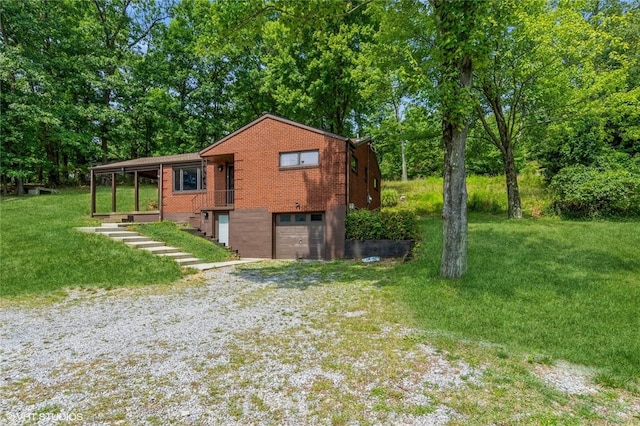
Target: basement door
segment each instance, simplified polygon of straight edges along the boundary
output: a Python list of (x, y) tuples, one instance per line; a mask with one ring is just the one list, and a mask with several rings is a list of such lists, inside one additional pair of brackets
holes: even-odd
[(218, 242), (225, 245), (225, 246), (229, 246), (229, 214), (219, 214), (218, 217), (218, 228), (217, 230)]
[(325, 226), (323, 213), (293, 213), (289, 214), (277, 214), (275, 217), (275, 237), (274, 241), (275, 251), (275, 258), (280, 259), (323, 259), (325, 256)]

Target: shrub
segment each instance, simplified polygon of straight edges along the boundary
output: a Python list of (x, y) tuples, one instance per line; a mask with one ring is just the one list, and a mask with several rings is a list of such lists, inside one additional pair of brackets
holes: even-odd
[(476, 190), (470, 194), (468, 200), (468, 207), (469, 211), (474, 212), (492, 213), (494, 214), (506, 211), (507, 209), (506, 194), (502, 193), (498, 194), (489, 190)]
[(376, 240), (380, 239), (403, 240), (413, 240), (419, 238), (419, 224), (417, 216), (412, 211), (402, 210), (386, 209), (381, 211), (358, 210), (349, 213), (346, 218), (346, 239), (351, 240)]
[(381, 195), (381, 203), (382, 207), (395, 207), (398, 203), (399, 198), (399, 194), (397, 190), (393, 189), (383, 189)]
[(569, 218), (590, 218), (623, 216), (640, 216), (640, 173), (631, 169), (617, 169), (601, 170), (580, 165), (563, 168), (552, 180), (550, 187), (552, 192), (553, 206), (557, 213)]
[(345, 233), (346, 239), (351, 240), (381, 239), (383, 234), (382, 229), (383, 229), (379, 214), (380, 213), (368, 210), (356, 210), (348, 213), (346, 217), (346, 228)]

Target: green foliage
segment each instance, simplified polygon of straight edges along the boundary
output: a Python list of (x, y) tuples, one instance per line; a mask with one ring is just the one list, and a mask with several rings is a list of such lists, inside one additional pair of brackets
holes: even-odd
[(411, 240), (418, 239), (420, 234), (417, 217), (413, 212), (407, 210), (391, 209), (384, 209), (380, 211), (360, 210), (349, 212), (346, 218), (346, 239), (351, 240), (377, 240), (381, 239), (400, 240)]
[(553, 198), (553, 206), (559, 214), (571, 218), (591, 218), (640, 215), (640, 175), (639, 170), (627, 169), (601, 169), (579, 165), (563, 168), (553, 179), (550, 185)]
[(413, 212), (408, 210), (394, 209), (384, 209), (379, 213), (382, 226), (384, 239), (397, 240), (415, 240), (420, 238), (420, 229), (417, 215)]
[(398, 192), (394, 189), (387, 188), (382, 190), (381, 195), (381, 201), (382, 207), (394, 207), (398, 204), (399, 200), (399, 196)]
[(348, 213), (346, 217), (345, 228), (345, 238), (348, 240), (361, 240), (382, 239), (383, 229), (379, 212), (367, 210), (356, 210)]
[[(397, 208), (412, 211), (420, 216), (433, 216), (441, 214), (443, 204), (442, 195), (442, 178), (429, 178), (405, 182), (393, 181), (384, 181), (384, 188), (393, 188), (405, 198), (398, 204)], [(468, 206), (470, 211), (478, 213), (504, 213), (507, 208), (507, 199), (504, 189), (504, 177), (500, 176), (495, 177), (485, 176), (467, 176)], [(550, 203), (549, 194), (542, 177), (538, 175), (534, 166), (530, 168), (525, 168), (519, 178), (523, 209), (523, 214), (527, 216), (538, 217), (548, 210)]]

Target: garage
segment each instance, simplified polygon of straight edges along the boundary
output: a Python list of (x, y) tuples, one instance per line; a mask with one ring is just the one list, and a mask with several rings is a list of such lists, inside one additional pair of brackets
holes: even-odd
[(282, 259), (323, 259), (325, 256), (325, 226), (323, 213), (292, 213), (288, 214), (279, 214), (275, 215), (275, 237), (274, 241), (275, 249), (275, 258)]

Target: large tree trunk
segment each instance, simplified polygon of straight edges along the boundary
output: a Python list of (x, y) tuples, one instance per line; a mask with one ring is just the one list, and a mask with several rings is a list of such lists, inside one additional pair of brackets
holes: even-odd
[(460, 278), (467, 270), (467, 237), (468, 233), (467, 220), (467, 201), (465, 155), (466, 141), (468, 125), (461, 130), (445, 120), (443, 124), (443, 135), (445, 143), (445, 159), (443, 192), (444, 202), (442, 214), (443, 222), (443, 245), (440, 269), (440, 275), (445, 278)]
[(505, 144), (502, 151), (508, 198), (508, 217), (511, 219), (522, 219), (522, 214), (521, 199), (518, 185), (513, 148), (511, 144)]
[[(443, 195), (444, 200), (442, 216), (443, 220), (443, 245), (440, 269), (440, 275), (444, 278), (460, 278), (467, 270), (467, 255), (468, 240), (466, 173), (465, 158), (466, 142), (469, 125), (468, 120), (460, 129), (448, 112), (443, 115), (443, 136), (445, 152)], [(460, 89), (471, 87), (472, 75), (472, 64), (470, 58), (464, 57), (458, 65), (460, 72), (459, 77)]]
[(15, 179), (15, 190), (16, 196), (20, 196), (24, 194), (25, 191), (24, 190), (23, 179), (20, 177)]

